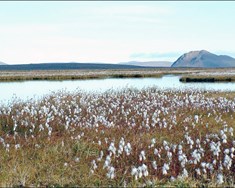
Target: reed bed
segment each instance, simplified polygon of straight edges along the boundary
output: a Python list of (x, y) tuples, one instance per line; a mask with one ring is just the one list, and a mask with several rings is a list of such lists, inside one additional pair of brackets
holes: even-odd
[(191, 89), (185, 90), (160, 90), (156, 88), (147, 88), (140, 90), (131, 88), (118, 91), (111, 90), (104, 93), (87, 93), (79, 91), (73, 93), (59, 92), (46, 96), (41, 100), (25, 101), (15, 101), (7, 105), (1, 105), (0, 110), (0, 186), (112, 186), (116, 187), (135, 186), (234, 186), (235, 174), (235, 142), (234, 138), (235, 120), (235, 102), (234, 93), (212, 92)]

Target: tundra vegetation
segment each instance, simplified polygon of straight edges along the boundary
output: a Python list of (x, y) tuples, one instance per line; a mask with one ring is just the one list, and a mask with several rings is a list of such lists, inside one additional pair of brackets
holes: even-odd
[(235, 75), (230, 76), (226, 75), (221, 75), (223, 76), (219, 75), (214, 76), (208, 75), (204, 76), (200, 75), (185, 75), (180, 78), (181, 83), (182, 82), (235, 82)]
[[(203, 72), (206, 70), (194, 68), (190, 69), (178, 68), (146, 68), (144, 69), (127, 69), (119, 70), (121, 69), (116, 69), (88, 70), (85, 69), (81, 70), (46, 70), (16, 71), (0, 71), (0, 81), (13, 81), (36, 80), (67, 80), (82, 79), (113, 78), (137, 77), (160, 77), (166, 74), (185, 74)], [(205, 71), (209, 72), (214, 70), (207, 70)], [(220, 71), (224, 71), (221, 68)]]
[(60, 70), (0, 70), (0, 81), (13, 81), (36, 80), (66, 80), (89, 79), (93, 79), (116, 78), (130, 78), (153, 77), (161, 77), (164, 75), (170, 74), (181, 75), (180, 81), (183, 82), (235, 82), (235, 68), (226, 69), (224, 68), (210, 68), (206, 69), (198, 68), (156, 68), (152, 67), (150, 68), (123, 69), (82, 69)]
[(213, 72), (200, 72), (182, 75), (180, 79), (181, 82), (235, 82), (235, 72), (232, 68), (231, 70), (217, 71), (216, 70)]
[(49, 95), (40, 100), (22, 101), (13, 101), (9, 104), (0, 106), (0, 186), (116, 186), (176, 186), (234, 186), (235, 174), (235, 142), (234, 138), (235, 120), (235, 92), (211, 92), (193, 89), (183, 90), (160, 90), (156, 88), (147, 88), (140, 90), (130, 88), (118, 91), (111, 90), (104, 93), (88, 93), (77, 91), (72, 93), (60, 92)]
[(192, 73), (182, 75), (180, 79), (181, 82), (235, 82), (235, 72), (233, 68), (229, 69), (207, 69), (210, 71), (200, 71)]

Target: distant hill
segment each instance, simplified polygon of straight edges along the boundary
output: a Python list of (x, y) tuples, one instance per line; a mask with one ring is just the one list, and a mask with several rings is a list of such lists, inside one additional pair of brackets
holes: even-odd
[(200, 50), (202, 51), (193, 51), (184, 54), (180, 57), (173, 63), (171, 67), (199, 67), (210, 68), (229, 67), (235, 67), (235, 59), (229, 56), (223, 55), (217, 55), (209, 52), (205, 50)]
[(41, 64), (26, 64), (8, 65), (2, 65), (0, 66), (0, 70), (54, 70), (73, 69), (131, 69), (146, 68), (148, 67), (138, 66), (128, 65), (112, 64), (94, 63), (43, 63)]
[(135, 61), (132, 61), (128, 62), (122, 62), (118, 64), (127, 65), (141, 66), (152, 67), (171, 67), (172, 63), (173, 62), (165, 61), (151, 61), (143, 62)]
[(0, 65), (8, 65), (6, 63), (0, 62)]

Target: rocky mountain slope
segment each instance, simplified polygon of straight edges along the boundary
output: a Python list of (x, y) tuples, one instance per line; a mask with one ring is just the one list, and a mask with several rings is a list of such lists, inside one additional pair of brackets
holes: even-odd
[(7, 64), (0, 61), (0, 65), (5, 65)]
[(205, 50), (200, 50), (202, 51), (192, 51), (188, 53), (184, 54), (180, 57), (173, 63), (171, 67), (201, 67), (208, 68), (227, 67), (235, 67), (235, 59), (229, 56), (223, 55), (217, 55), (209, 52)]

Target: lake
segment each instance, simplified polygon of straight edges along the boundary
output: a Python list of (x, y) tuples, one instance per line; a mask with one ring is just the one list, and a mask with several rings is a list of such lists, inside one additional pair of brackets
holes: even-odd
[(33, 98), (37, 99), (45, 95), (61, 90), (65, 90), (69, 92), (75, 91), (79, 89), (83, 91), (90, 92), (103, 92), (111, 89), (118, 90), (128, 87), (133, 88), (141, 89), (147, 87), (157, 87), (160, 89), (185, 89), (190, 88), (210, 90), (224, 90), (235, 91), (235, 83), (183, 83), (179, 81), (180, 76), (172, 75), (166, 75), (160, 78), (114, 78), (100, 79), (78, 80), (50, 81), (34, 81), (12, 82), (0, 82), (0, 103), (4, 103), (6, 104), (17, 98), (19, 99), (26, 100)]

